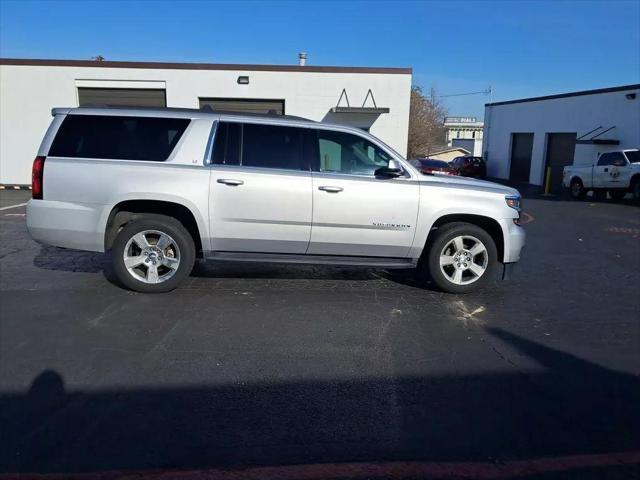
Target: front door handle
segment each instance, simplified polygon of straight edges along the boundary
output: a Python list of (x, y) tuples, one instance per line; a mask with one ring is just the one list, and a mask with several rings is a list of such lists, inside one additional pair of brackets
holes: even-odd
[(217, 179), (217, 183), (219, 183), (231, 186), (236, 186), (243, 185), (245, 181), (234, 179), (229, 179), (219, 178), (221, 179)]
[(318, 190), (325, 191), (331, 193), (338, 193), (344, 190), (343, 189), (342, 187), (334, 186), (321, 186), (317, 188), (320, 189)]
[(609, 170), (610, 169), (606, 168), (605, 167), (604, 172), (608, 172)]

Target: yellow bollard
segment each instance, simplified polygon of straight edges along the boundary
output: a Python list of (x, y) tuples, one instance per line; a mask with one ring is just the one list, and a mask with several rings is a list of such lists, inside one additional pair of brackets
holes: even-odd
[(547, 166), (546, 172), (545, 187), (544, 191), (543, 196), (554, 196), (554, 195), (550, 193), (551, 171), (551, 167)]

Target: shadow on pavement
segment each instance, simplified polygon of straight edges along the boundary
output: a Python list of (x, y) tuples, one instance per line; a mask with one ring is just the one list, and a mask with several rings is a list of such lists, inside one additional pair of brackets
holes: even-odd
[(637, 452), (640, 448), (640, 381), (634, 376), (618, 373), (496, 328), (489, 329), (491, 343), (514, 350), (538, 363), (539, 369), (526, 373), (388, 378), (356, 378), (349, 380), (313, 379), (290, 383), (230, 384), (215, 384), (183, 388), (99, 390), (93, 391), (67, 390), (62, 377), (54, 371), (41, 372), (26, 394), (8, 393), (0, 394), (0, 472), (90, 472), (176, 468), (191, 469), (233, 465), (276, 465), (366, 461), (417, 460), (444, 462), (524, 460), (539, 457)]
[[(430, 281), (423, 282), (417, 277), (415, 269), (380, 270), (354, 267), (324, 266), (266, 263), (228, 262), (209, 263), (198, 259), (190, 276), (197, 278), (224, 279), (249, 279), (326, 280), (373, 281), (383, 279), (414, 288), (439, 291)], [(96, 253), (55, 247), (42, 246), (33, 263), (38, 268), (47, 270), (92, 273), (103, 273), (105, 279), (116, 286), (124, 288), (116, 277), (111, 264), (111, 254)]]

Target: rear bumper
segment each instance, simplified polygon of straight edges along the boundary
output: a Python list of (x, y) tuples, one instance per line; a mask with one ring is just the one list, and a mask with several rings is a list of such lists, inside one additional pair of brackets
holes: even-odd
[(522, 227), (515, 224), (512, 219), (505, 219), (501, 221), (504, 234), (504, 252), (503, 263), (511, 263), (519, 261), (523, 247), (525, 246), (526, 240), (526, 235), (525, 231)]
[(104, 229), (100, 227), (103, 209), (101, 205), (41, 200), (30, 200), (27, 206), (26, 222), (29, 233), (34, 240), (42, 244), (74, 249), (100, 252), (104, 252)]

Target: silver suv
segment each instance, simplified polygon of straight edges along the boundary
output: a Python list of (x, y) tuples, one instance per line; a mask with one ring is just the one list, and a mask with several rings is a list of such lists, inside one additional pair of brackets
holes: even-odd
[(163, 292), (175, 288), (191, 271), (196, 258), (214, 261), (284, 262), (341, 265), (383, 269), (417, 267), (420, 277), (449, 292), (464, 293), (478, 288), (494, 277), (500, 263), (507, 265), (518, 260), (526, 236), (519, 225), (520, 197), (516, 190), (498, 184), (462, 178), (423, 175), (382, 141), (359, 129), (284, 116), (231, 114), (179, 109), (66, 108), (53, 110), (53, 119), (33, 164), (33, 198), (27, 208), (27, 225), (32, 238), (44, 244), (100, 252), (112, 250), (115, 271), (123, 285), (140, 292)]

